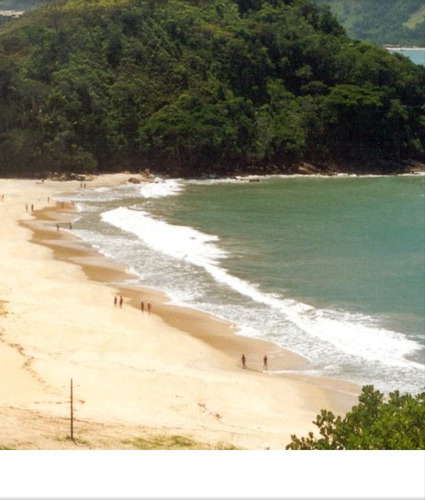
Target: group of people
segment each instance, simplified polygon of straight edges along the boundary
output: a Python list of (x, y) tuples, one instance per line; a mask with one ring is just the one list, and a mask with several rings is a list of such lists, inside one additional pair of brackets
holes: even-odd
[[(263, 358), (263, 370), (267, 370), (268, 368), (268, 359), (266, 354)], [(241, 358), (242, 364), (242, 368), (245, 369), (246, 369), (246, 357), (243, 353)]]
[(119, 296), (119, 299), (115, 294), (114, 301), (114, 307), (118, 307), (119, 304), (120, 308), (121, 310), (124, 302), (124, 298), (123, 300), (122, 295)]
[[(59, 223), (56, 223), (56, 228), (58, 233), (60, 231), (60, 227)], [(72, 224), (70, 221), (68, 224), (69, 230), (72, 230), (73, 228)]]
[[(123, 304), (123, 299), (122, 295), (119, 295), (119, 297), (117, 296), (114, 297), (114, 307), (117, 307), (122, 308)], [(149, 300), (146, 305), (146, 309), (149, 315), (151, 313), (152, 306)], [(145, 309), (145, 304), (143, 300), (142, 300), (140, 304), (141, 313), (144, 313)]]
[[(146, 308), (149, 315), (151, 312), (151, 303), (148, 301), (146, 305)], [(144, 313), (145, 307), (144, 301), (142, 300), (140, 304), (141, 313)]]
[[(122, 295), (118, 295), (120, 296), (114, 296), (114, 307), (117, 307), (122, 308), (123, 304), (123, 299)], [(268, 368), (268, 360), (267, 355), (264, 355), (263, 360), (263, 370), (267, 370)], [(242, 366), (243, 369), (246, 369), (246, 358), (245, 354), (242, 354), (241, 358)], [(150, 313), (151, 315), (151, 310), (152, 306), (149, 300), (146, 304), (146, 309), (149, 315)], [(144, 313), (145, 309), (145, 302), (142, 300), (140, 303), (140, 309), (142, 314)]]
[(119, 299), (116, 295), (114, 298), (114, 307), (117, 307), (119, 305), (120, 308), (122, 308), (123, 302), (123, 298), (120, 294)]

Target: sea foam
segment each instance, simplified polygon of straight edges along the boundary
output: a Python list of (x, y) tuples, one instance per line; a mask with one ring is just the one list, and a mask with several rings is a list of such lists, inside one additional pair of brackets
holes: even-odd
[[(203, 269), (218, 283), (243, 296), (254, 303), (265, 305), (269, 315), (280, 319), (296, 328), (297, 332), (306, 338), (304, 344), (308, 346), (311, 355), (318, 359), (330, 347), (337, 352), (347, 356), (370, 362), (378, 362), (389, 367), (402, 367), (406, 369), (423, 370), (423, 366), (408, 360), (404, 357), (420, 348), (419, 344), (406, 338), (403, 334), (380, 327), (373, 319), (361, 314), (354, 314), (347, 311), (338, 311), (316, 308), (310, 305), (282, 296), (262, 291), (258, 286), (233, 275), (226, 270), (223, 263), (228, 254), (219, 245), (219, 238), (215, 235), (206, 234), (191, 227), (170, 224), (154, 217), (147, 212), (136, 208), (120, 207), (102, 214), (102, 220), (136, 236), (141, 241), (150, 248), (176, 260), (188, 262)], [(171, 184), (167, 186), (163, 185), (159, 191), (165, 196), (167, 191), (177, 193), (180, 187)], [(283, 335), (280, 343), (285, 343), (285, 335)]]

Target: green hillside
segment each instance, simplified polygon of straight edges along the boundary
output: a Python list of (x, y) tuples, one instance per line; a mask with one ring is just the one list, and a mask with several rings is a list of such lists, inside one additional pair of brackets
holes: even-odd
[(329, 6), (331, 10), (342, 24), (350, 37), (380, 45), (425, 46), (425, 8), (423, 0), (314, 0), (317, 4)]
[(34, 10), (0, 28), (0, 176), (43, 175), (56, 171), (102, 171), (149, 168), (174, 175), (227, 174), (237, 171), (288, 171), (301, 162), (310, 162), (322, 168), (332, 165), (380, 171), (397, 167), (406, 159), (424, 160), (425, 126), (423, 115), (425, 91), (425, 70), (402, 57), (365, 43), (350, 41), (329, 11), (306, 0), (165, 0), (159, 1), (147, 0), (74, 0)]
[[(425, 18), (425, 5), (424, 3), (421, 7), (412, 13), (409, 18), (404, 24), (407, 27), (411, 29), (415, 29), (419, 24), (424, 22)], [(422, 34), (422, 41), (424, 45), (425, 43), (425, 31), (423, 31)]]

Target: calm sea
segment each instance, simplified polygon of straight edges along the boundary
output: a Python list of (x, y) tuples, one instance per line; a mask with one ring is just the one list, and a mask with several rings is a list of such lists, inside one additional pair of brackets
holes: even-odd
[(267, 339), (301, 354), (312, 362), (308, 373), (328, 376), (364, 384), (371, 384), (383, 391), (417, 392), (425, 387), (425, 255), (425, 176), (395, 176), (388, 177), (273, 177), (254, 182), (248, 180), (168, 181), (91, 190), (87, 187), (71, 198), (79, 203), (79, 220), (73, 225), (76, 233), (103, 253), (124, 264), (138, 277), (130, 282), (166, 291), (173, 302), (206, 311), (237, 323), (241, 335)]
[(416, 64), (420, 65), (425, 66), (425, 48), (411, 48), (407, 47), (405, 48), (389, 48), (388, 50), (391, 52), (402, 54), (410, 59)]

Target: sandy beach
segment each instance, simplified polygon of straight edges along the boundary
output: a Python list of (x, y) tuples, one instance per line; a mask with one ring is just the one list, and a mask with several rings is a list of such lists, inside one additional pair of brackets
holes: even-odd
[[(199, 312), (170, 305), (165, 295), (158, 291), (124, 286), (127, 270), (109, 261), (75, 238), (69, 225), (76, 216), (72, 204), (56, 203), (53, 198), (80, 189), (80, 181), (29, 180), (0, 179), (1, 248), (0, 281), (0, 447), (18, 449), (137, 449), (142, 440), (159, 438), (158, 448), (172, 448), (179, 439), (196, 442), (199, 449), (239, 448), (257, 450), (271, 449), (282, 450), (289, 443), (291, 434), (304, 435), (316, 429), (312, 422), (323, 407), (343, 415), (356, 403), (360, 388), (352, 384), (304, 376), (296, 371), (307, 366), (307, 361), (300, 356), (263, 341), (248, 339), (238, 335), (236, 326)], [(87, 188), (125, 183), (131, 175), (124, 173), (97, 177), (87, 183)], [(74, 441), (70, 440), (70, 383), (73, 379), (74, 413)], [(275, 376), (263, 370), (262, 359), (267, 353), (269, 368), (290, 371), (287, 375)], [(152, 303), (152, 314), (140, 311), (140, 300)], [(123, 307), (114, 307), (114, 297), (122, 295)], [(247, 370), (241, 367), (242, 352), (247, 357)]]

